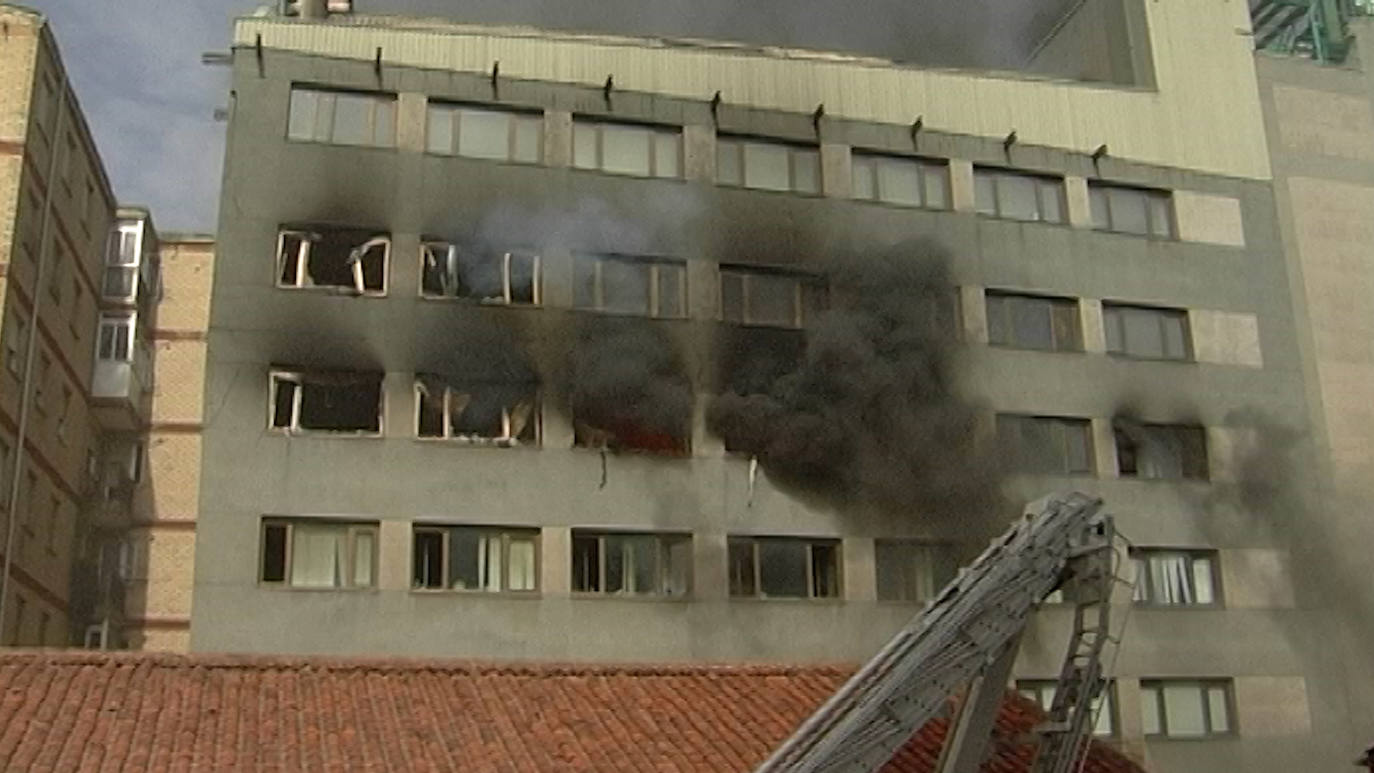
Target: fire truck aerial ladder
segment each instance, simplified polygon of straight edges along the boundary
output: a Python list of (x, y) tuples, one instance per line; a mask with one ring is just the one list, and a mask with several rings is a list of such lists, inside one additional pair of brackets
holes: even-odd
[(1094, 701), (1105, 685), (1100, 656), (1108, 640), (1110, 597), (1115, 581), (1114, 528), (1110, 517), (1099, 513), (1103, 501), (1078, 493), (1052, 495), (1029, 505), (1022, 519), (993, 543), (804, 723), (757, 769), (756, 773), (876, 772), (963, 687), (967, 689), (957, 718), (951, 723), (939, 768), (940, 773), (976, 773), (985, 759), (1022, 632), (1032, 612), (1058, 588), (1074, 606), (1074, 627), (1047, 720), (1037, 730), (1040, 740), (1033, 773), (1068, 773), (1076, 770), (1090, 740)]

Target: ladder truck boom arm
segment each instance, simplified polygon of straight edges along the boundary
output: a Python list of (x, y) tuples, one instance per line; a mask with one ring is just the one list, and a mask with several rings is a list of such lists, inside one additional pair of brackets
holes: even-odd
[[(1103, 686), (1099, 657), (1106, 638), (1108, 603), (1114, 579), (1112, 519), (1099, 513), (1103, 501), (1077, 492), (1047, 497), (1032, 504), (1010, 530), (996, 540), (809, 718), (757, 769), (756, 773), (818, 773), (834, 771), (878, 771), (914, 733), (945, 706), (949, 698), (987, 673), (997, 700), (975, 701), (974, 687), (964, 701), (965, 709), (984, 713), (971, 725), (989, 729), (1005, 688), (1006, 671), (993, 678), (996, 662), (1009, 667), (1029, 615), (1056, 589), (1066, 584), (1074, 587), (1075, 627), (1034, 768), (1039, 773), (1067, 773), (1087, 747), (1092, 702)], [(989, 740), (985, 733), (969, 753), (949, 755), (956, 733), (951, 730), (942, 771), (976, 770)]]

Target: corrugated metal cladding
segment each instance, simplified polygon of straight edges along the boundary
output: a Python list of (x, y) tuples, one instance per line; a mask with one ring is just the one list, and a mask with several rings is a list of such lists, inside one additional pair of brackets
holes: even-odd
[(906, 126), (919, 114), (930, 128), (957, 133), (1000, 138), (1015, 128), (1022, 142), (1089, 152), (1105, 142), (1115, 157), (1244, 178), (1269, 179), (1270, 171), (1250, 38), (1243, 34), (1250, 26), (1246, 4), (1216, 0), (1154, 0), (1147, 4), (1158, 92), (996, 74), (917, 69), (837, 57), (773, 54), (745, 49), (672, 47), (649, 41), (454, 25), (449, 28), (405, 28), (253, 18), (238, 21), (234, 45), (251, 45), (260, 33), (265, 46), (333, 57), (372, 60), (379, 45), (385, 61), (398, 65), (485, 73), (497, 59), (507, 77), (598, 86), (613, 72), (617, 88), (707, 101), (718, 89), (728, 103), (807, 113), (823, 102), (830, 116)]

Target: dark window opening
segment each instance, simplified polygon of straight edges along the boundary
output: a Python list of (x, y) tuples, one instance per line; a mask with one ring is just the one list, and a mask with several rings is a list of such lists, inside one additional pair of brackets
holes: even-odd
[(484, 382), (452, 386), (435, 377), (423, 375), (416, 383), (418, 412), (417, 433), (418, 437), (456, 439), (471, 442), (488, 442), (501, 445), (532, 444), (538, 442), (538, 392), (536, 384), (523, 382)]
[(756, 596), (766, 598), (836, 598), (840, 596), (839, 543), (834, 540), (811, 540), (791, 538), (731, 538), (728, 547), (728, 559), (731, 595), (739, 597)]
[(264, 539), (262, 561), (262, 572), (261, 577), (264, 582), (284, 582), (286, 577), (287, 535), (288, 531), (287, 526), (280, 524), (269, 524), (264, 527)]
[(413, 539), (413, 586), (419, 588), (444, 588), (443, 557), (443, 532), (416, 530)]
[(573, 588), (575, 592), (680, 597), (689, 593), (692, 557), (690, 537), (683, 535), (647, 533), (601, 533), (573, 532)]
[(634, 451), (673, 456), (686, 456), (691, 454), (690, 432), (685, 426), (677, 431), (640, 425), (628, 421), (615, 423), (607, 422), (607, 426), (596, 426), (586, 422), (574, 421), (574, 447), (605, 449), (616, 452)]
[(536, 305), (540, 303), (540, 282), (541, 260), (538, 255), (523, 251), (479, 250), (441, 241), (427, 241), (422, 244), (422, 293), (428, 297), (465, 298), (493, 304), (518, 305)]
[(1136, 477), (1148, 479), (1208, 479), (1208, 470), (1205, 433), (1202, 427), (1167, 425), (1145, 425), (1118, 420), (1114, 427), (1119, 474), (1124, 477)]
[(344, 433), (380, 433), (382, 374), (273, 372), (272, 377), (273, 427), (289, 431), (310, 431)]
[(722, 267), (720, 271), (721, 293), (721, 316), (724, 321), (741, 324), (793, 328), (803, 327), (823, 311), (827, 304), (827, 289), (824, 282), (817, 277), (742, 267)]
[(1009, 470), (1021, 473), (1054, 475), (1073, 474), (1091, 474), (1094, 470), (1090, 425), (1087, 419), (1026, 416), (999, 414), (997, 418), (997, 433), (1000, 453)]
[(379, 295), (385, 292), (386, 267), (390, 248), (389, 236), (365, 229), (312, 227), (308, 229), (283, 229), (279, 234), (277, 255), (279, 287), (310, 288), (318, 287), (339, 288), (359, 294)]

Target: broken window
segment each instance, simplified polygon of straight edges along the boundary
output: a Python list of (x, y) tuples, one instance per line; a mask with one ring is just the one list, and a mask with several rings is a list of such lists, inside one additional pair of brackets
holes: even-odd
[(427, 106), (427, 151), (433, 153), (503, 161), (538, 163), (541, 156), (543, 115), (537, 112), (522, 112), (431, 102)]
[[(1115, 710), (1115, 681), (1107, 681), (1090, 706), (1091, 714), (1094, 718), (1093, 735), (1100, 737), (1111, 737), (1116, 735)], [(1051, 709), (1058, 686), (1058, 680), (1048, 679), (1044, 680), (1017, 680), (1015, 684), (1017, 692), (1039, 705), (1042, 710), (1047, 712)]]
[(325, 90), (293, 86), (290, 97), (288, 135), (290, 139), (338, 144), (389, 147), (395, 144), (395, 94)]
[(318, 432), (364, 434), (380, 434), (382, 418), (382, 373), (272, 371), (271, 376), (271, 427), (288, 432)]
[(990, 344), (1016, 348), (1049, 351), (1081, 351), (1083, 347), (1077, 302), (1071, 299), (1004, 293), (988, 290), (985, 297)]
[(734, 597), (783, 598), (838, 598), (840, 593), (839, 555), (840, 541), (831, 539), (820, 540), (780, 537), (730, 537), (728, 543), (729, 594)]
[(1121, 476), (1151, 479), (1207, 479), (1209, 471), (1204, 428), (1199, 427), (1176, 425), (1144, 425), (1119, 420), (1114, 427), (1119, 472)]
[(687, 535), (652, 533), (603, 533), (574, 530), (572, 540), (572, 587), (575, 592), (614, 595), (639, 595), (683, 597), (689, 593), (692, 561), (691, 537)]
[(417, 410), (417, 437), (455, 439), (476, 443), (488, 443), (505, 446), (537, 443), (539, 419), (537, 384), (522, 382), (478, 382), (452, 387), (437, 376), (420, 376), (415, 383)]
[(924, 602), (932, 598), (954, 577), (955, 567), (949, 546), (926, 543), (910, 540), (875, 540), (875, 558), (877, 585), (877, 596), (880, 601)]
[(1065, 194), (1063, 178), (1043, 176), (995, 168), (975, 167), (974, 173), (976, 210), (982, 214), (1008, 219), (1057, 223), (1065, 222)]
[(1011, 471), (1030, 474), (1063, 475), (1086, 475), (1094, 472), (1090, 422), (1086, 419), (998, 414), (996, 418), (1000, 454)]
[(578, 117), (573, 124), (574, 164), (576, 168), (597, 170), (611, 173), (647, 177), (678, 178), (682, 173), (682, 129), (597, 121)]
[(1186, 310), (1148, 307), (1111, 303), (1103, 303), (1103, 312), (1108, 353), (1131, 357), (1149, 359), (1191, 360)]
[(538, 590), (536, 551), (538, 529), (506, 529), (481, 527), (416, 526), (414, 530), (412, 587), (421, 589), (470, 590), (489, 592), (527, 592)]
[(1170, 192), (1089, 182), (1090, 202), (1094, 229), (1153, 236), (1167, 239), (1173, 237), (1172, 201)]
[(796, 192), (806, 194), (819, 194), (821, 181), (819, 151), (815, 147), (741, 137), (720, 137), (717, 141), (717, 169), (716, 180), (718, 184), (768, 190)]
[(302, 229), (283, 228), (279, 234), (277, 250), (277, 286), (288, 288), (303, 288), (322, 287), (339, 288), (359, 294), (384, 295), (391, 237), (371, 230), (329, 227), (310, 227)]
[(538, 305), (541, 301), (541, 259), (539, 255), (526, 251), (483, 250), (463, 247), (449, 242), (430, 240), (421, 244), (422, 272), (422, 294), (427, 297), (446, 297), (474, 299), (486, 303), (513, 305)]
[(742, 266), (722, 266), (720, 270), (722, 319), (727, 322), (793, 328), (801, 328), (825, 308), (827, 291), (824, 282), (816, 277)]
[(265, 584), (307, 588), (368, 588), (375, 586), (378, 524), (338, 522), (318, 520), (269, 518), (262, 521), (259, 579)]
[(601, 255), (576, 255), (574, 263), (574, 308), (664, 318), (681, 318), (685, 316), (686, 297), (685, 264), (681, 261), (672, 261), (649, 258)]
[(878, 201), (905, 206), (944, 209), (948, 206), (949, 175), (947, 162), (934, 162), (921, 159), (888, 155), (855, 152), (852, 156), (852, 194), (855, 199)]
[(1227, 735), (1234, 733), (1232, 720), (1233, 709), (1232, 680), (1141, 680), (1140, 685), (1142, 729), (1146, 737), (1196, 738)]
[(1215, 552), (1156, 549), (1133, 549), (1130, 553), (1135, 572), (1133, 600), (1137, 603), (1174, 606), (1208, 606), (1218, 603), (1217, 574), (1217, 557)]

